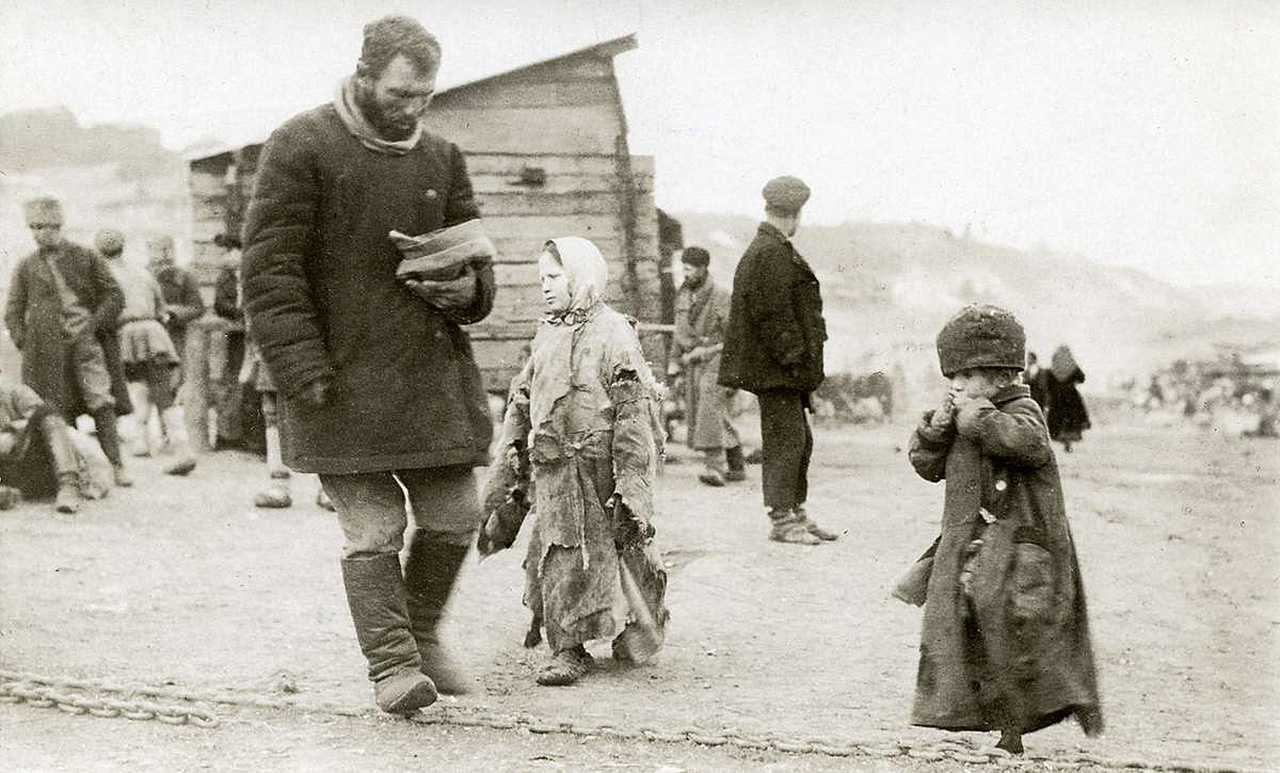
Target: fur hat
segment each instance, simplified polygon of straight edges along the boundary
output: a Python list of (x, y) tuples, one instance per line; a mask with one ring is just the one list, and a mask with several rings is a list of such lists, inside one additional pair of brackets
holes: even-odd
[(971, 368), (1005, 368), (1021, 370), (1025, 367), (1025, 331), (1012, 313), (992, 305), (970, 305), (962, 309), (947, 322), (937, 336), (936, 343), (942, 374), (949, 379), (958, 371)]
[(810, 188), (799, 178), (792, 176), (782, 176), (770, 180), (764, 187), (762, 192), (767, 208), (786, 213), (798, 213), (811, 196)]
[(124, 235), (119, 230), (109, 228), (98, 231), (95, 237), (95, 247), (102, 255), (110, 257), (120, 254), (123, 250), (125, 239)]
[(62, 225), (64, 221), (63, 208), (58, 199), (46, 196), (28, 200), (24, 205), (24, 213), (28, 225)]
[(685, 248), (682, 252), (681, 261), (689, 266), (700, 266), (704, 267), (709, 266), (710, 258), (709, 252), (704, 248), (693, 246)]

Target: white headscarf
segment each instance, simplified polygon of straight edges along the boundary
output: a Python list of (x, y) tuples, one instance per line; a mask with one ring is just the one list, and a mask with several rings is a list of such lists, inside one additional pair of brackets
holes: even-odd
[(580, 321), (602, 300), (608, 280), (608, 269), (607, 264), (599, 249), (589, 239), (573, 236), (551, 239), (548, 243), (554, 245), (568, 279), (571, 298), (569, 309), (556, 317), (564, 317), (569, 323)]

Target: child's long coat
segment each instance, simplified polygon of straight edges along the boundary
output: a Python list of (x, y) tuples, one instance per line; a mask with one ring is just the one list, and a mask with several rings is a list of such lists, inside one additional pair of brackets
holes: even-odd
[[(939, 431), (929, 425), (927, 414), (911, 439), (910, 459), (917, 472), (928, 481), (946, 480), (941, 536), (928, 585), (912, 724), (959, 730), (1015, 729), (1026, 733), (1075, 715), (1087, 734), (1101, 732), (1102, 720), (1084, 595), (1058, 473), (1043, 416), (1024, 385), (1003, 388), (991, 401), (979, 400), (958, 413), (953, 428)], [(962, 591), (962, 575), (967, 563), (970, 574)], [(971, 544), (981, 536), (982, 546), (975, 550)]]

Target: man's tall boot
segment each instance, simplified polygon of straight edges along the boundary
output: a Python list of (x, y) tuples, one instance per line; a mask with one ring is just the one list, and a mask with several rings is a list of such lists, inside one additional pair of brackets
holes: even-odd
[(348, 558), (341, 561), (347, 599), (361, 649), (368, 663), (368, 675), (374, 686), (376, 703), (383, 711), (394, 714), (409, 714), (436, 701), (437, 691), (431, 680), (422, 673), (420, 656), (409, 626), (405, 587), (398, 554), (388, 553), (369, 558)]
[(124, 467), (121, 455), (117, 425), (117, 416), (114, 406), (105, 406), (94, 411), (91, 415), (95, 423), (99, 443), (104, 453), (112, 465), (115, 485), (122, 487), (133, 486), (133, 481)]
[(161, 419), (164, 425), (170, 446), (176, 457), (175, 461), (164, 468), (163, 472), (168, 475), (185, 476), (196, 468), (197, 461), (190, 448), (183, 410), (180, 406), (174, 405), (164, 410), (161, 415)]
[(423, 672), (431, 678), (439, 692), (448, 695), (460, 695), (470, 692), (473, 686), (470, 678), (457, 666), (440, 642), (438, 628), (458, 573), (469, 551), (469, 545), (458, 545), (445, 542), (427, 530), (418, 528), (411, 535), (404, 571), (411, 631), (419, 652)]
[(40, 437), (48, 448), (57, 482), (55, 508), (58, 513), (76, 513), (79, 508), (79, 460), (69, 434), (69, 428), (61, 416), (51, 413), (43, 416), (40, 420)]
[(725, 472), (724, 479), (729, 482), (738, 482), (746, 480), (745, 464), (745, 460), (741, 445), (737, 445), (725, 449), (725, 454), (727, 465), (727, 471)]

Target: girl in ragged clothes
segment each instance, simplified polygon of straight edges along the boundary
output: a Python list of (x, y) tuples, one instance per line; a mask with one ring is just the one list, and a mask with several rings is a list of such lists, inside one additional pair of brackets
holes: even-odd
[[(584, 643), (612, 638), (614, 659), (635, 664), (651, 660), (662, 644), (667, 613), (664, 605), (666, 574), (652, 542), (652, 486), (663, 436), (659, 415), (660, 389), (647, 364), (630, 320), (604, 303), (602, 295), (607, 283), (607, 264), (594, 244), (577, 236), (548, 240), (538, 261), (547, 313), (534, 338), (530, 358), (511, 386), (500, 443), (485, 489), (486, 521), (478, 542), (482, 557), (511, 546), (530, 507), (537, 513), (526, 568), (525, 603), (545, 630), (552, 657), (536, 672), (536, 682), (545, 685), (570, 685), (586, 673), (592, 661)], [(539, 638), (535, 629), (525, 643), (532, 646)]]
[(950, 390), (938, 408), (926, 413), (911, 437), (909, 460), (924, 480), (946, 480), (941, 536), (919, 565), (933, 564), (927, 576), (921, 649), (911, 723), (951, 730), (1000, 730), (998, 747), (1014, 755), (1023, 752), (1022, 735), (1074, 716), (1088, 736), (1099, 735), (1103, 727), (1083, 586), (1065, 510), (1061, 483), (1042, 412), (1018, 377), (1025, 363), (1025, 332), (1011, 313), (992, 306), (968, 306), (953, 317), (936, 337), (942, 373), (950, 382)]

